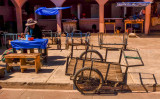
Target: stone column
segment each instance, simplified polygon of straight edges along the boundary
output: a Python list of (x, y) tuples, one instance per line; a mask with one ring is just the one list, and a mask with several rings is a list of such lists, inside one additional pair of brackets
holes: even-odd
[(56, 15), (57, 21), (57, 32), (60, 33), (62, 32), (62, 23), (61, 25), (62, 18), (61, 20), (62, 16), (62, 10), (59, 10), (59, 14)]
[[(57, 22), (57, 32), (60, 33), (62, 32), (62, 26), (61, 22), (62, 16), (62, 12), (63, 11), (59, 10), (59, 14), (56, 16)], [(57, 7), (62, 7), (63, 3), (67, 0), (51, 0), (56, 6)]]
[(17, 26), (17, 31), (18, 33), (22, 33), (23, 31), (23, 26), (22, 22), (23, 24), (22, 19), (22, 9), (20, 7), (16, 7), (16, 12)]
[[(103, 32), (104, 34), (104, 5), (107, 4), (105, 3), (109, 1), (107, 0), (96, 0), (99, 5), (99, 32)], [(106, 13), (106, 12), (105, 11), (105, 13)]]
[[(147, 7), (146, 5), (145, 12), (145, 26), (144, 24), (145, 31), (144, 29), (145, 34), (148, 34), (150, 29), (151, 15), (151, 5), (150, 3)], [(153, 0), (144, 0), (144, 2), (153, 2)]]
[(80, 19), (81, 11), (81, 6), (80, 2), (77, 6), (77, 10), (78, 14), (77, 17), (78, 15), (78, 19)]
[(99, 4), (99, 32), (104, 32), (104, 4)]
[(22, 17), (22, 7), (27, 0), (11, 0), (15, 7), (16, 11), (17, 27), (17, 31), (18, 33), (22, 33), (23, 32), (23, 28)]
[(145, 34), (148, 34), (150, 29), (151, 15), (151, 4), (149, 4), (145, 9)]

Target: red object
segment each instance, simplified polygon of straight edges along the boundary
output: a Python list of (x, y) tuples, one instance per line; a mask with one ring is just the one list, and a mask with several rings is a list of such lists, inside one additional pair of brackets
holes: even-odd
[(34, 39), (34, 37), (32, 37), (28, 38), (29, 41), (33, 41)]

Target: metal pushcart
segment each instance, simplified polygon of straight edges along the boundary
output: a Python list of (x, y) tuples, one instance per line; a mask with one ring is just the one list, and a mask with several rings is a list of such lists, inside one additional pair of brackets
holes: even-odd
[(66, 36), (66, 42), (65, 46), (66, 44), (66, 49), (68, 49), (70, 45), (74, 45), (73, 44), (76, 46), (81, 46), (79, 45), (87, 46), (89, 43), (90, 37), (90, 33), (89, 32), (85, 33), (83, 33), (79, 30), (75, 30), (77, 31), (73, 31), (72, 33), (67, 33)]
[[(108, 34), (103, 33), (99, 33), (98, 36), (98, 42), (100, 47), (107, 46), (111, 47), (116, 46), (115, 48), (119, 48), (117, 47), (120, 46), (120, 48), (126, 49), (128, 44), (128, 35), (129, 34), (125, 33), (122, 35), (122, 39), (120, 35), (113, 35), (114, 37), (109, 40), (107, 37)], [(115, 40), (115, 42), (109, 42), (110, 40), (113, 41)], [(106, 39), (106, 43), (105, 41)]]
[(42, 32), (44, 36), (43, 38), (49, 39), (48, 40), (48, 46), (51, 45), (57, 45), (57, 49), (61, 49), (61, 33), (56, 32), (52, 32), (52, 30), (42, 30)]
[[(87, 47), (86, 51), (83, 52), (80, 56), (81, 57), (73, 57), (72, 53), (67, 57), (66, 70), (65, 74), (70, 76), (77, 90), (81, 92), (82, 94), (101, 93), (104, 88), (105, 92), (112, 92), (114, 93), (118, 91), (118, 90), (122, 90), (126, 84), (126, 83), (127, 78), (126, 77), (129, 65), (128, 60), (129, 59), (137, 59), (142, 63), (135, 66), (142, 66), (144, 65), (141, 57), (139, 53), (136, 54), (139, 56), (126, 56), (125, 51), (136, 51), (134, 50), (128, 50), (112, 48), (105, 48), (106, 50), (105, 58), (104, 59), (101, 53), (97, 51), (92, 49), (88, 51), (89, 47)], [(119, 51), (119, 61), (117, 62), (108, 62), (107, 59), (107, 53), (110, 51)], [(127, 64), (126, 65), (122, 65), (121, 63), (122, 57), (123, 55)], [(121, 66), (126, 66), (126, 70), (124, 74), (122, 72)], [(93, 54), (97, 55), (98, 57), (93, 56)], [(96, 46), (92, 46), (92, 48), (94, 47)]]

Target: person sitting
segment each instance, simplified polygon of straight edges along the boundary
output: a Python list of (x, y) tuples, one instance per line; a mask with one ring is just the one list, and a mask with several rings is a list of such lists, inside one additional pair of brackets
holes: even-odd
[[(31, 18), (30, 17), (27, 21), (26, 25), (25, 23), (26, 27), (24, 33), (22, 33), (22, 35), (23, 37), (25, 33), (26, 34), (30, 35), (36, 39), (41, 39), (42, 37), (42, 33), (38, 25), (37, 26), (37, 21), (35, 21)], [(23, 53), (27, 53), (27, 49), (23, 49)]]
[(35, 21), (31, 18), (30, 17), (27, 21), (26, 25), (25, 23), (26, 27), (24, 33), (30, 35), (35, 38), (41, 39), (42, 37), (42, 33), (39, 26), (37, 25), (37, 21)]
[[(140, 19), (140, 17), (137, 11), (134, 16), (133, 14), (133, 19), (135, 20)], [(136, 30), (140, 28), (140, 25), (138, 24), (133, 24), (133, 29)]]
[(138, 12), (135, 12), (135, 15), (133, 15), (133, 19), (136, 20), (136, 19), (140, 19), (140, 14), (139, 16)]

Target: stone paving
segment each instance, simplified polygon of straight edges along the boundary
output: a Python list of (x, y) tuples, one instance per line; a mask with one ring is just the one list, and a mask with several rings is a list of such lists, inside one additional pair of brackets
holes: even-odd
[[(71, 81), (69, 76), (65, 76), (65, 71), (66, 57), (70, 54), (70, 50), (64, 50), (65, 46), (64, 44), (65, 42), (65, 37), (63, 37), (62, 40), (62, 50), (56, 50), (56, 46), (54, 45), (51, 46), (51, 48), (49, 48), (48, 53), (49, 53), (48, 64), (42, 67), (42, 70), (37, 74), (33, 71), (35, 70), (28, 70), (23, 73), (21, 73), (19, 69), (15, 69), (17, 70), (15, 72), (6, 74), (5, 78), (0, 79), (0, 83), (18, 82), (31, 83), (39, 83), (58, 84), (72, 84), (72, 81)], [(140, 84), (139, 73), (143, 73), (141, 74), (145, 76), (143, 77), (150, 77), (152, 78), (151, 74), (155, 74), (156, 79), (159, 85), (160, 83), (160, 57), (160, 37), (145, 36), (147, 37), (129, 38), (128, 43), (128, 48), (131, 49), (138, 49), (145, 65), (146, 66), (134, 67), (129, 68), (128, 74), (129, 76), (128, 84)], [(122, 36), (116, 36), (116, 37), (112, 35), (113, 36), (108, 36), (104, 39), (106, 43), (107, 42), (122, 42)], [(94, 36), (91, 36), (91, 44), (96, 45), (98, 45), (97, 40), (98, 42), (98, 38), (95, 34)], [(73, 55), (78, 57), (84, 50), (75, 50)], [(112, 53), (109, 55), (109, 59), (113, 61), (113, 60), (116, 61), (116, 54)], [(143, 83), (150, 84), (154, 84), (154, 81), (151, 79), (147, 79), (143, 81), (145, 82)], [(104, 58), (105, 50), (101, 49), (101, 50), (96, 48), (103, 56)], [(4, 63), (0, 63), (0, 65), (5, 66), (5, 64)], [(76, 47), (81, 49), (85, 47), (83, 47)], [(122, 68), (124, 73), (125, 68)], [(122, 62), (124, 62), (124, 59), (122, 59)], [(2, 53), (3, 50), (0, 51)]]

